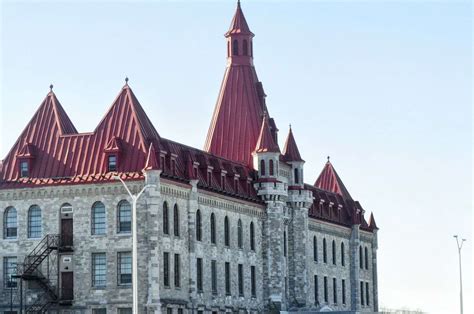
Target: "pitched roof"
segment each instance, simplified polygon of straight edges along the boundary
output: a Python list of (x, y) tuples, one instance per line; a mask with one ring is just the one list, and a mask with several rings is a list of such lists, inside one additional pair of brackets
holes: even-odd
[(253, 36), (253, 34), (250, 30), (243, 13), (240, 5), (240, 1), (238, 1), (236, 11), (233, 18), (230, 26), (228, 31), (225, 35), (226, 37), (235, 34), (249, 35)]
[(288, 161), (304, 161), (301, 157), (300, 153), (295, 140), (293, 134), (291, 126), (290, 125), (289, 132), (289, 133), (287, 137), (283, 151), (283, 160)]
[[(49, 93), (11, 150), (3, 161), (3, 168), (0, 174), (0, 181), (3, 183), (7, 182), (30, 183), (36, 178), (48, 179), (68, 178), (73, 181), (82, 182), (96, 181), (99, 177), (107, 177), (106, 152), (122, 147), (119, 169), (119, 172), (133, 172), (143, 170), (149, 140), (159, 141), (159, 136), (130, 88), (127, 84), (122, 89), (100, 123), (92, 133), (78, 133), (53, 93)], [(28, 178), (20, 179), (17, 169), (17, 160), (24, 150), (25, 143), (35, 148), (35, 162)]]
[(148, 151), (147, 158), (145, 164), (144, 170), (157, 170), (160, 168), (159, 165), (158, 160), (156, 156), (156, 151), (154, 148), (153, 143), (151, 143)]
[(314, 185), (316, 187), (328, 191), (339, 194), (345, 198), (353, 200), (343, 183), (330, 161), (328, 160), (325, 166), (316, 181)]
[(271, 131), (268, 117), (265, 113), (262, 124), (262, 125), (255, 149), (255, 152), (259, 153), (264, 152), (275, 152), (279, 153), (280, 151), (278, 144), (274, 141), (273, 135)]

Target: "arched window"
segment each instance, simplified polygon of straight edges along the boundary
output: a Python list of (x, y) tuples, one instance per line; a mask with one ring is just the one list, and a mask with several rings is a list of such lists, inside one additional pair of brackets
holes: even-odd
[(341, 242), (341, 265), (344, 266), (345, 266), (345, 251), (344, 244), (345, 243)]
[(363, 257), (362, 246), (359, 246), (359, 265), (362, 270), (363, 268)]
[(368, 256), (368, 249), (369, 248), (365, 247), (365, 269), (369, 270), (367, 269), (369, 269)]
[(29, 208), (28, 213), (28, 238), (41, 238), (42, 232), (42, 226), (41, 209), (36, 205), (34, 205)]
[(327, 247), (326, 240), (327, 239), (323, 238), (323, 262), (326, 263), (327, 263)]
[(179, 211), (178, 206), (176, 203), (174, 206), (174, 214), (173, 212), (174, 220), (174, 236), (179, 237), (180, 235), (180, 228), (179, 215)]
[(336, 265), (336, 244), (334, 239), (332, 242), (332, 261), (333, 265)]
[(250, 248), (253, 252), (255, 249), (255, 240), (254, 236), (255, 238), (254, 224), (252, 221), (250, 224)]
[(248, 54), (248, 44), (247, 40), (244, 39), (243, 42), (243, 55), (247, 56)]
[(3, 225), (4, 229), (4, 237), (5, 239), (9, 239), (16, 238), (17, 236), (17, 212), (15, 208), (13, 207), (9, 207), (5, 210), (4, 215)]
[(295, 168), (294, 171), (294, 175), (295, 183), (299, 183), (299, 175), (298, 168)]
[(224, 234), (225, 246), (230, 246), (230, 235), (229, 224), (229, 220), (227, 216), (226, 216), (224, 220)]
[(121, 200), (118, 205), (117, 216), (117, 232), (120, 233), (130, 233), (131, 231), (131, 223), (132, 219), (131, 214), (131, 206), (129, 202), (125, 200)]
[(238, 56), (239, 54), (238, 42), (235, 38), (233, 41), (232, 47), (233, 45), (232, 49), (233, 53), (234, 56)]
[(210, 219), (210, 230), (211, 234), (210, 235), (211, 239), (211, 243), (215, 244), (216, 242), (216, 230), (215, 221), (215, 217), (214, 213), (212, 213)]
[(317, 239), (315, 235), (313, 238), (313, 260), (316, 261), (318, 260), (317, 243)]
[(201, 215), (200, 210), (197, 210), (196, 215), (196, 240), (198, 241), (202, 241), (202, 230)]
[(265, 174), (265, 160), (262, 159), (260, 162), (260, 169), (261, 167), (260, 171), (262, 176), (266, 175)]
[(287, 255), (287, 238), (286, 231), (284, 231), (283, 236), (283, 252), (285, 258)]
[(269, 162), (269, 175), (273, 176), (274, 174), (274, 163), (272, 159)]
[(163, 214), (162, 212), (163, 218), (163, 234), (169, 234), (169, 211), (167, 202), (164, 202), (163, 205)]
[(102, 235), (106, 233), (106, 216), (105, 207), (103, 203), (101, 202), (95, 202), (92, 207), (91, 214), (92, 219), (91, 224), (91, 233), (94, 235)]
[(243, 233), (242, 226), (242, 222), (239, 218), (238, 223), (237, 229), (238, 233), (238, 247), (241, 248), (242, 248), (243, 244), (242, 238), (243, 234), (241, 233)]

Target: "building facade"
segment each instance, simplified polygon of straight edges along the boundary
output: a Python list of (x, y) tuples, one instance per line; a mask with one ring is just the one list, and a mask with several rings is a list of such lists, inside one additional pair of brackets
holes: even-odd
[(362, 206), (352, 198), (329, 159), (314, 185), (304, 182), (304, 164), (291, 127), (282, 151), (278, 143), (276, 121), (269, 113), (262, 84), (258, 79), (253, 62), (253, 37), (239, 3), (229, 30), (225, 35), (227, 44), (227, 66), (203, 151), (161, 137), (147, 116), (127, 82), (95, 130), (89, 133), (78, 133), (59, 102), (52, 88), (0, 166), (0, 222), (3, 234), (0, 244), (0, 310), (4, 312), (24, 310), (29, 313), (51, 311), (70, 313), (131, 313), (132, 293), (132, 207), (129, 195), (116, 176), (125, 181), (134, 194), (149, 185), (138, 202), (136, 219), (138, 243), (138, 293), (140, 313), (265, 313), (283, 311), (316, 311), (378, 312), (377, 263), (377, 228), (373, 215), (366, 222)]

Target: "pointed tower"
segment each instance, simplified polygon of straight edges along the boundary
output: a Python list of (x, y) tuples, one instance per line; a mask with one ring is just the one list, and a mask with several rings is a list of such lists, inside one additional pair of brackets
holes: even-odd
[[(204, 149), (213, 154), (235, 161), (243, 163), (251, 167), (253, 166), (253, 159), (252, 154), (256, 146), (262, 123), (263, 113), (268, 111), (265, 104), (265, 93), (261, 83), (258, 79), (253, 63), (253, 39), (254, 35), (250, 30), (241, 8), (239, 1), (230, 27), (225, 35), (227, 44), (227, 64), (218, 99), (208, 133)], [(277, 129), (273, 119), (269, 118), (269, 124), (275, 141)]]
[(286, 140), (283, 152), (283, 160), (290, 164), (292, 168), (292, 179), (289, 185), (303, 187), (304, 185), (303, 169), (304, 161), (301, 157), (300, 153), (293, 135), (292, 129), (290, 124), (289, 132), (288, 136)]
[(260, 179), (265, 178), (269, 178), (276, 179), (278, 175), (279, 167), (279, 162), (280, 150), (277, 143), (275, 142), (272, 134), (268, 117), (265, 112), (264, 116), (261, 129), (259, 135), (253, 155), (254, 159), (253, 164), (254, 169), (258, 169), (259, 177)]
[(328, 156), (328, 161), (317, 179), (314, 185), (315, 187), (338, 194), (344, 197), (344, 198), (352, 200), (352, 198), (349, 193), (330, 161), (330, 159)]

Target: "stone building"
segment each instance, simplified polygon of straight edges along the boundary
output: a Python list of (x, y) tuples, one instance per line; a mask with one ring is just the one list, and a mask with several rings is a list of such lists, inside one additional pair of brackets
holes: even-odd
[(372, 214), (366, 222), (362, 206), (352, 198), (329, 160), (314, 185), (304, 182), (304, 163), (290, 127), (283, 150), (278, 143), (276, 121), (270, 114), (262, 84), (258, 79), (253, 62), (253, 37), (239, 3), (229, 30), (225, 35), (227, 44), (227, 67), (203, 151), (161, 137), (147, 116), (127, 82), (95, 130), (79, 134), (51, 89), (10, 151), (0, 164), (0, 222), (3, 234), (0, 244), (0, 312), (25, 310), (30, 313), (49, 311), (69, 313), (131, 313), (132, 293), (132, 220), (131, 199), (117, 177), (121, 178), (134, 194), (150, 184), (138, 202), (136, 218), (138, 243), (138, 293), (140, 313), (220, 313), (224, 312), (255, 313), (283, 311), (321, 311), (374, 312), (378, 310), (377, 275), (377, 227)]

